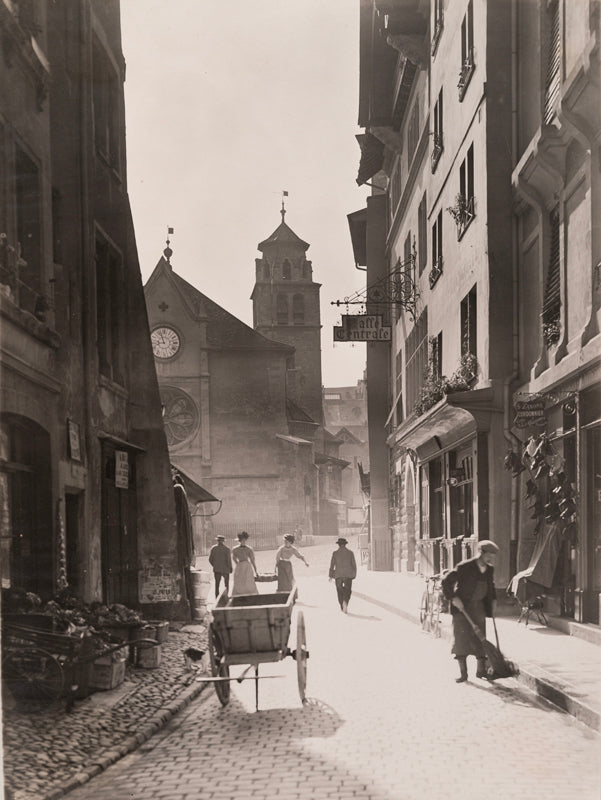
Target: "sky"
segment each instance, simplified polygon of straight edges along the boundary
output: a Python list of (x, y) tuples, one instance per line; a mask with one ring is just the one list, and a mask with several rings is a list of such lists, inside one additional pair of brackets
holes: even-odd
[(121, 0), (122, 43), (126, 64), (125, 100), (129, 191), (143, 280), (147, 280), (161, 256), (171, 226), (172, 267), (178, 274), (238, 318), (252, 326), (252, 293), (258, 243), (269, 237), (281, 222), (282, 191), (287, 191), (285, 221), (299, 237), (310, 244), (306, 257), (313, 262), (313, 279), (321, 284), (322, 379), (325, 386), (353, 386), (364, 374), (365, 344), (333, 343), (332, 326), (339, 324), (344, 308), (330, 305), (365, 287), (365, 273), (355, 268), (347, 215), (365, 206), (367, 190), (356, 185), (360, 152), (358, 142), (359, 0)]

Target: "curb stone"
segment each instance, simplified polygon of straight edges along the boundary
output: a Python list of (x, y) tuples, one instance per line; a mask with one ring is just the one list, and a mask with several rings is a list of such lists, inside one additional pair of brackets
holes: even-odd
[(40, 796), (39, 800), (57, 800), (76, 788), (88, 782), (94, 777), (104, 771), (121, 758), (133, 752), (137, 749), (163, 727), (180, 711), (187, 706), (206, 689), (209, 683), (200, 683), (186, 688), (176, 700), (172, 701), (163, 709), (158, 710), (135, 735), (128, 738), (117, 748), (113, 747), (102, 754), (95, 764), (70, 779), (62, 786), (54, 789), (50, 792)]

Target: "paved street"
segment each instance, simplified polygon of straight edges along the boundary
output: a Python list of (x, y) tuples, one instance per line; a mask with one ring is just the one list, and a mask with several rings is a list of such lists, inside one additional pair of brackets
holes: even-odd
[[(467, 684), (457, 685), (448, 642), (433, 639), (399, 617), (356, 597), (352, 600), (348, 617), (338, 611), (334, 589), (323, 575), (331, 545), (306, 549), (311, 568), (295, 562), (300, 595), (297, 610), (305, 615), (309, 650), (308, 703), (303, 709), (298, 696), (295, 662), (290, 659), (260, 668), (260, 674), (284, 676), (259, 683), (259, 712), (254, 711), (254, 683), (232, 684), (231, 704), (223, 709), (211, 688), (142, 748), (68, 796), (72, 800), (209, 800), (358, 798), (365, 800), (467, 800), (484, 798), (566, 800), (599, 798), (599, 737), (572, 718), (538, 702), (512, 679), (491, 685), (472, 679)], [(274, 554), (259, 553), (259, 571), (268, 570)]]

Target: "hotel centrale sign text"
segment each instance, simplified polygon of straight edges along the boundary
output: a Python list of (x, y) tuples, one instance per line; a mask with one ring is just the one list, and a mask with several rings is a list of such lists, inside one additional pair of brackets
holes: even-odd
[(334, 341), (363, 342), (391, 341), (391, 327), (382, 325), (382, 315), (342, 315), (342, 325), (334, 327), (333, 331), (334, 335)]

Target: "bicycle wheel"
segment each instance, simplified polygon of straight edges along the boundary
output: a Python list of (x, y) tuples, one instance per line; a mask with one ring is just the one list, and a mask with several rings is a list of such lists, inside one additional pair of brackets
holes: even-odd
[(422, 595), (420, 606), (420, 622), (422, 629), (428, 631), (430, 623), (430, 598), (429, 594), (427, 590), (425, 590)]
[(9, 649), (2, 657), (2, 679), (8, 687), (17, 701), (35, 701), (50, 702), (59, 698), (62, 694), (64, 682), (64, 675), (61, 665), (53, 655), (37, 647), (21, 647), (13, 649)]
[(430, 614), (431, 618), (430, 629), (436, 638), (440, 638), (441, 634), (441, 620), (440, 616), (441, 612), (441, 595), (439, 591), (433, 595), (433, 600), (431, 604)]

